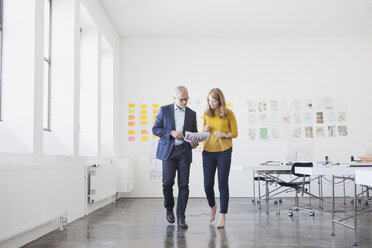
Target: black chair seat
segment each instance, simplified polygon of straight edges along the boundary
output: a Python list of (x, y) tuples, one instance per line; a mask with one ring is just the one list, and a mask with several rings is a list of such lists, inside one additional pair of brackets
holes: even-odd
[[(260, 180), (261, 181), (265, 181), (266, 180), (265, 177), (254, 177), (255, 182), (256, 181)], [(272, 183), (277, 182), (275, 180), (271, 179), (267, 179), (267, 182)]]
[(308, 181), (304, 182), (279, 182), (280, 187), (281, 186), (288, 187), (296, 188), (300, 187), (305, 184), (310, 184), (310, 182)]

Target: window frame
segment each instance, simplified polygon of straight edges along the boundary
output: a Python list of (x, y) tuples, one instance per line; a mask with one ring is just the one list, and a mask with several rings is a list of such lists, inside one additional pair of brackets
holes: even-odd
[(2, 87), (2, 78), (3, 80), (2, 73), (3, 69), (2, 65), (3, 61), (3, 24), (3, 0), (0, 0), (0, 121), (2, 121), (2, 92), (3, 94)]
[[(51, 60), (52, 51), (51, 53), (52, 47), (52, 0), (47, 0), (49, 4), (49, 27), (48, 25), (49, 31), (48, 44), (44, 44), (44, 46), (48, 45), (48, 51), (47, 58), (45, 54), (44, 53), (44, 57), (43, 64), (47, 63), (48, 67), (48, 83), (47, 81), (48, 87), (48, 98), (47, 105), (48, 103), (47, 110), (47, 116), (48, 117), (43, 116), (43, 119), (47, 117), (47, 124), (46, 128), (44, 125), (44, 121), (43, 122), (43, 130), (51, 132)], [(46, 82), (42, 82), (44, 83), (43, 87), (45, 87)], [(43, 97), (45, 97), (44, 94), (43, 92)], [(43, 114), (44, 115), (44, 108), (43, 110)], [(45, 108), (45, 106), (42, 107)]]

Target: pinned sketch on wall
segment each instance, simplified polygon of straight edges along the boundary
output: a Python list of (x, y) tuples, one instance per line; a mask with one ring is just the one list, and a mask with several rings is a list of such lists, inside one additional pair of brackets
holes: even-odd
[(158, 145), (159, 138), (152, 138), (150, 142), (150, 160), (149, 177), (151, 181), (156, 182), (161, 182), (162, 174), (162, 161), (157, 159), (156, 158), (157, 145)]
[(318, 97), (313, 99), (308, 98), (302, 99), (283, 99), (247, 100), (248, 116), (248, 140), (254, 141), (257, 140), (284, 139), (300, 139), (329, 138), (348, 136), (347, 121), (347, 106), (345, 98), (341, 97), (334, 98), (328, 97)]

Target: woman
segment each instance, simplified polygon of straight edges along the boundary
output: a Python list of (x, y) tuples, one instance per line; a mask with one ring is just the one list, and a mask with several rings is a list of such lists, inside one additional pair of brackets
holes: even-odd
[(214, 187), (214, 181), (216, 169), (218, 170), (218, 181), (220, 196), (220, 219), (217, 228), (223, 228), (225, 225), (228, 208), (229, 194), (228, 179), (231, 165), (232, 143), (232, 138), (236, 138), (238, 134), (236, 120), (233, 111), (226, 108), (226, 104), (224, 96), (221, 90), (216, 87), (209, 92), (207, 99), (208, 103), (208, 107), (203, 116), (203, 130), (206, 132), (210, 132), (210, 136), (204, 145), (204, 149), (202, 154), (203, 158), (204, 187), (209, 206), (211, 207), (210, 222), (212, 222), (215, 218), (217, 207), (215, 200)]

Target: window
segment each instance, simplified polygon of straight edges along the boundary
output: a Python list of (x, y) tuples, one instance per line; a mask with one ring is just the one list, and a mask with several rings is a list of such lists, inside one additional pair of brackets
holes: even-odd
[(2, 48), (3, 38), (2, 40), (3, 34), (3, 0), (0, 0), (0, 122), (2, 119), (2, 110), (1, 112), (2, 106)]
[(44, 130), (49, 131), (51, 130), (51, 35), (52, 27), (51, 23), (52, 17), (52, 0), (44, 0), (44, 73), (43, 96), (43, 126)]

